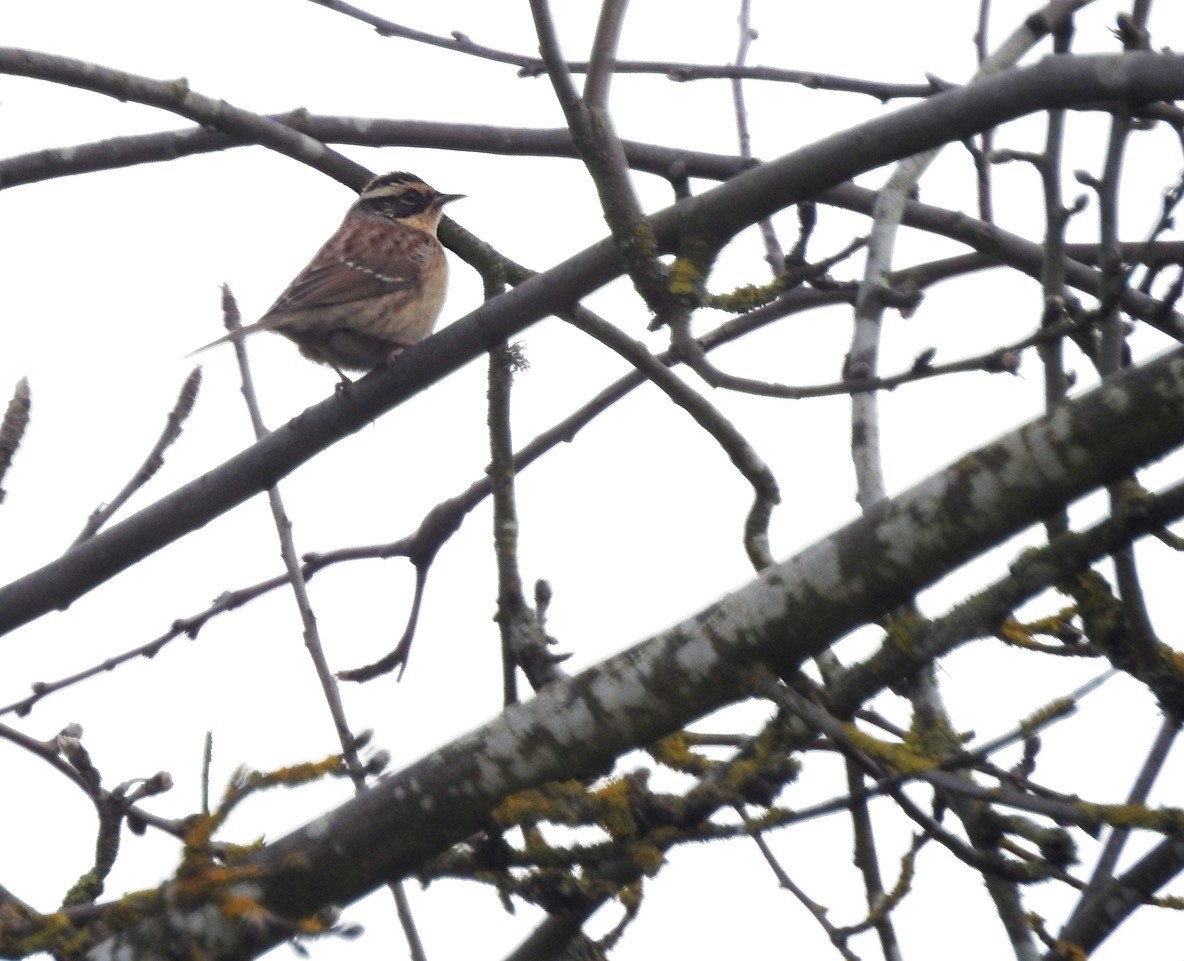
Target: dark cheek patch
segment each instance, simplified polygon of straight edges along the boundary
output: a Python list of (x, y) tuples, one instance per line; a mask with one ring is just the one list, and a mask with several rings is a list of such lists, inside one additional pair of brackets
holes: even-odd
[(375, 210), (383, 216), (394, 219), (404, 218), (426, 210), (430, 204), (429, 199), (422, 196), (413, 199), (400, 197), (389, 197), (371, 201)]

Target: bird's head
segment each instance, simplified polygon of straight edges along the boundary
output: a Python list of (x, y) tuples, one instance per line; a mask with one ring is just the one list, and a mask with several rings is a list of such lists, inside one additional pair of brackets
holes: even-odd
[(392, 172), (375, 178), (366, 184), (354, 206), (355, 210), (405, 224), (410, 227), (434, 234), (441, 218), (443, 205), (466, 195), (441, 193), (428, 185), (415, 175), (405, 172)]

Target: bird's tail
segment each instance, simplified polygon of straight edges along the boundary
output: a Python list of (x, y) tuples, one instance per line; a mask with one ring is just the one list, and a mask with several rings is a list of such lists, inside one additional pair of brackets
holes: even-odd
[(255, 332), (272, 329), (277, 326), (278, 318), (269, 316), (249, 325), (234, 330), (186, 354), (186, 359), (222, 344), (239, 340)]

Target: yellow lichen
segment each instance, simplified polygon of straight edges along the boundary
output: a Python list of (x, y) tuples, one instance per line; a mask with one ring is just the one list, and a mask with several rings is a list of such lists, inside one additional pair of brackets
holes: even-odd
[(882, 741), (860, 730), (856, 725), (848, 723), (843, 726), (846, 735), (852, 745), (864, 753), (890, 765), (898, 771), (905, 774), (915, 774), (935, 768), (938, 763), (933, 757), (920, 753), (907, 744)]
[(1019, 647), (1029, 648), (1036, 646), (1026, 626), (1010, 616), (1000, 624), (996, 631), (996, 636), (1007, 643)]
[(614, 838), (635, 837), (639, 832), (633, 815), (631, 801), (633, 787), (630, 781), (624, 778), (615, 778), (610, 780), (592, 795), (593, 808), (597, 822)]
[(1055, 957), (1064, 961), (1084, 961), (1088, 956), (1087, 951), (1082, 947), (1074, 943), (1063, 940), (1057, 940), (1054, 945), (1054, 949), (1056, 953)]
[(505, 797), (491, 813), (492, 818), (500, 827), (511, 827), (539, 820), (548, 820), (558, 823), (571, 824), (580, 822), (580, 816), (575, 806), (584, 794), (584, 787), (578, 780), (548, 783), (544, 788), (527, 790)]
[(1172, 650), (1168, 658), (1171, 669), (1180, 677), (1184, 678), (1184, 652)]
[(681, 298), (694, 298), (699, 294), (703, 281), (703, 276), (698, 266), (690, 258), (680, 257), (675, 259), (668, 269), (668, 292), (674, 296)]
[(661, 739), (650, 746), (647, 751), (657, 762), (677, 771), (698, 775), (704, 773), (711, 767), (712, 763), (707, 757), (691, 750), (687, 732), (678, 731)]
[(266, 920), (272, 913), (255, 899), (241, 894), (222, 898), (220, 905), (225, 916), (236, 920), (249, 922), (254, 921), (258, 922)]
[(1090, 822), (1107, 824), (1114, 827), (1139, 828), (1153, 831), (1162, 834), (1180, 837), (1184, 836), (1184, 810), (1169, 807), (1153, 808), (1139, 804), (1095, 804), (1087, 802), (1078, 802), (1076, 806)]
[(654, 844), (639, 843), (630, 846), (629, 853), (630, 858), (635, 867), (643, 874), (647, 876), (653, 876), (658, 872), (665, 861), (665, 855), (663, 850)]
[(1035, 733), (1053, 721), (1073, 713), (1076, 709), (1076, 701), (1070, 697), (1061, 697), (1038, 709), (1020, 722), (1020, 728), (1025, 734)]
[(644, 884), (639, 880), (638, 882), (625, 886), (617, 893), (617, 897), (621, 904), (629, 911), (636, 911), (640, 906), (644, 892)]
[(894, 618), (885, 627), (885, 640), (891, 646), (903, 651), (911, 650), (921, 628), (925, 627), (926, 621), (917, 615), (908, 615)]
[(707, 294), (704, 298), (704, 304), (709, 307), (732, 313), (744, 313), (772, 303), (785, 292), (786, 285), (783, 279), (778, 279), (766, 284), (740, 286), (725, 294)]

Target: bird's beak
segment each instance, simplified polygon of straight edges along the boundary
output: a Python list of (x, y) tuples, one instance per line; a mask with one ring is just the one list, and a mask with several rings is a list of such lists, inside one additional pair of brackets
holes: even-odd
[(433, 205), (438, 208), (443, 207), (444, 205), (456, 200), (465, 198), (468, 195), (458, 194), (439, 194), (435, 199)]

